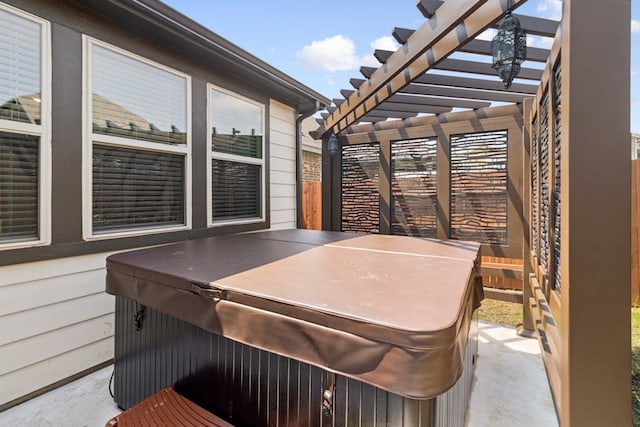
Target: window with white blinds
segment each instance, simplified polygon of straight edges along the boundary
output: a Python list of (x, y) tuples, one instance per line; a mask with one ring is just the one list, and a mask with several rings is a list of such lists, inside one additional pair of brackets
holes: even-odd
[(190, 161), (189, 126), (189, 80), (188, 76), (122, 50), (91, 39), (86, 38), (88, 92), (92, 95), (86, 102), (91, 113), (87, 114), (91, 157), (86, 161), (91, 169), (85, 171), (87, 181), (85, 209), (90, 210), (85, 216), (85, 238), (100, 238), (185, 228), (189, 226), (190, 187), (189, 180)]
[(50, 182), (49, 175), (50, 149), (48, 117), (43, 117), (43, 111), (48, 111), (50, 90), (48, 66), (49, 50), (49, 24), (41, 19), (0, 3), (0, 249), (49, 244), (49, 191), (46, 183)]
[(264, 220), (264, 122), (265, 109), (263, 105), (228, 91), (209, 85), (210, 124), (211, 136), (210, 164), (210, 224), (217, 225), (233, 222), (251, 222)]

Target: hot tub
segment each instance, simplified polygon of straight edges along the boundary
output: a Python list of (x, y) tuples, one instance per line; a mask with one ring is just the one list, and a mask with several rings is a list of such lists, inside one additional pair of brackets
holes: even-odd
[(188, 398), (239, 426), (314, 426), (329, 425), (462, 426), (467, 406), (477, 347), (474, 313), (483, 295), (476, 273), (479, 245), (471, 242), (430, 240), (409, 237), (289, 230), (206, 238), (114, 255), (107, 260), (107, 291), (116, 297), (115, 399), (125, 409), (170, 384)]

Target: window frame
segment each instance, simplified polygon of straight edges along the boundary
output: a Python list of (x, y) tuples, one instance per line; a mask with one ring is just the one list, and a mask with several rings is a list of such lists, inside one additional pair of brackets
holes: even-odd
[[(266, 105), (242, 95), (211, 83), (207, 83), (207, 154), (207, 223), (208, 227), (219, 227), (229, 225), (234, 225), (264, 223), (266, 222), (266, 201), (267, 197), (266, 188), (266, 167), (265, 156), (267, 144), (266, 131)], [(212, 147), (211, 134), (211, 129), (213, 125), (212, 116), (212, 93), (214, 90), (247, 102), (260, 108), (262, 115), (262, 139), (261, 158), (256, 158), (225, 153), (215, 152)], [(212, 167), (212, 160), (219, 160), (260, 166), (261, 170), (260, 178), (261, 182), (259, 191), (261, 196), (260, 207), (260, 217), (250, 218), (214, 220), (213, 215), (213, 191), (212, 180), (213, 176)]]
[(51, 245), (51, 119), (52, 115), (51, 88), (52, 84), (51, 65), (51, 22), (1, 2), (0, 3), (0, 10), (10, 13), (39, 24), (41, 28), (40, 43), (41, 74), (40, 79), (41, 88), (40, 97), (40, 125), (15, 121), (0, 119), (0, 131), (18, 134), (40, 136), (39, 151), (38, 180), (38, 239), (4, 243), (0, 242), (0, 251), (21, 248)]
[[(83, 54), (82, 85), (83, 89), (82, 100), (83, 107), (82, 112), (83, 154), (82, 175), (83, 186), (82, 193), (83, 222), (82, 227), (83, 239), (87, 241), (100, 240), (165, 233), (187, 230), (192, 229), (192, 89), (191, 76), (187, 74), (121, 48), (83, 34), (82, 38), (83, 48)], [(173, 145), (133, 139), (117, 136), (94, 133), (92, 123), (93, 118), (92, 71), (93, 46), (104, 48), (185, 79), (186, 83), (186, 130), (186, 141), (184, 145)], [(144, 227), (97, 233), (93, 232), (93, 147), (96, 143), (101, 145), (122, 148), (182, 155), (185, 162), (184, 175), (184, 225), (170, 225), (158, 227)]]

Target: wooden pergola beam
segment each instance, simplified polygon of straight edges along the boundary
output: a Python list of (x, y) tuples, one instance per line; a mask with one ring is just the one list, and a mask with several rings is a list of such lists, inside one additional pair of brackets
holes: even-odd
[(484, 108), (490, 106), (490, 102), (483, 102), (460, 99), (455, 99), (438, 96), (407, 95), (401, 93), (397, 93), (386, 100), (382, 105), (386, 104), (388, 102), (407, 105), (425, 105), (458, 108), (464, 108), (473, 109)]
[[(446, 58), (434, 67), (435, 69), (450, 71), (484, 75), (495, 76), (497, 72), (492, 68), (490, 63), (478, 62), (474, 61)], [(542, 77), (543, 71), (539, 69), (527, 68), (521, 68), (520, 72), (517, 77), (520, 79), (533, 80), (539, 81)]]
[[(476, 54), (492, 56), (491, 45), (490, 41), (475, 39), (470, 41), (457, 50), (461, 52)], [(528, 45), (527, 50), (526, 60), (546, 63), (550, 53), (549, 49), (538, 48), (529, 46)]]
[(496, 102), (521, 103), (523, 99), (532, 95), (504, 92), (469, 89), (457, 88), (433, 85), (426, 85), (418, 83), (412, 83), (400, 91), (400, 93), (451, 97), (469, 99), (482, 100)]
[[(524, 29), (530, 34), (548, 37), (554, 37), (558, 27), (558, 22), (547, 19), (533, 17), (525, 15), (514, 14), (520, 21)], [(441, 0), (418, 0), (416, 6), (418, 8), (425, 18), (429, 19), (434, 15), (436, 10), (445, 2)]]
[(519, 83), (513, 83), (509, 89), (504, 89), (503, 82), (496, 80), (492, 80), (462, 77), (428, 73), (414, 80), (414, 83), (418, 83), (456, 87), (482, 90), (486, 90), (508, 92), (514, 92), (532, 95), (536, 94), (538, 86), (534, 85)]
[[(373, 73), (368, 85), (364, 85), (349, 97), (348, 102), (342, 104), (325, 122), (323, 133), (330, 130), (338, 133), (373, 109), (379, 104), (447, 57), (458, 48), (481, 32), (489, 25), (503, 16), (509, 7), (502, 0), (449, 0), (438, 8), (433, 18), (421, 26), (409, 39), (402, 48), (397, 50), (388, 60), (384, 67), (380, 67)], [(513, 0), (511, 4), (513, 9), (527, 0)]]
[(374, 113), (379, 110), (388, 111), (409, 112), (416, 113), (435, 114), (439, 114), (448, 112), (452, 111), (453, 107), (449, 106), (445, 106), (424, 104), (410, 104), (387, 101), (383, 103), (375, 110), (371, 113)]

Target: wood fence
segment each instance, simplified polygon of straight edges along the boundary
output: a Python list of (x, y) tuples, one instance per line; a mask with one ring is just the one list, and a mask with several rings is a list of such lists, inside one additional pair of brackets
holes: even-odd
[(303, 182), (302, 201), (302, 228), (316, 230), (321, 230), (322, 226), (322, 207), (321, 203), (322, 195), (322, 182)]

